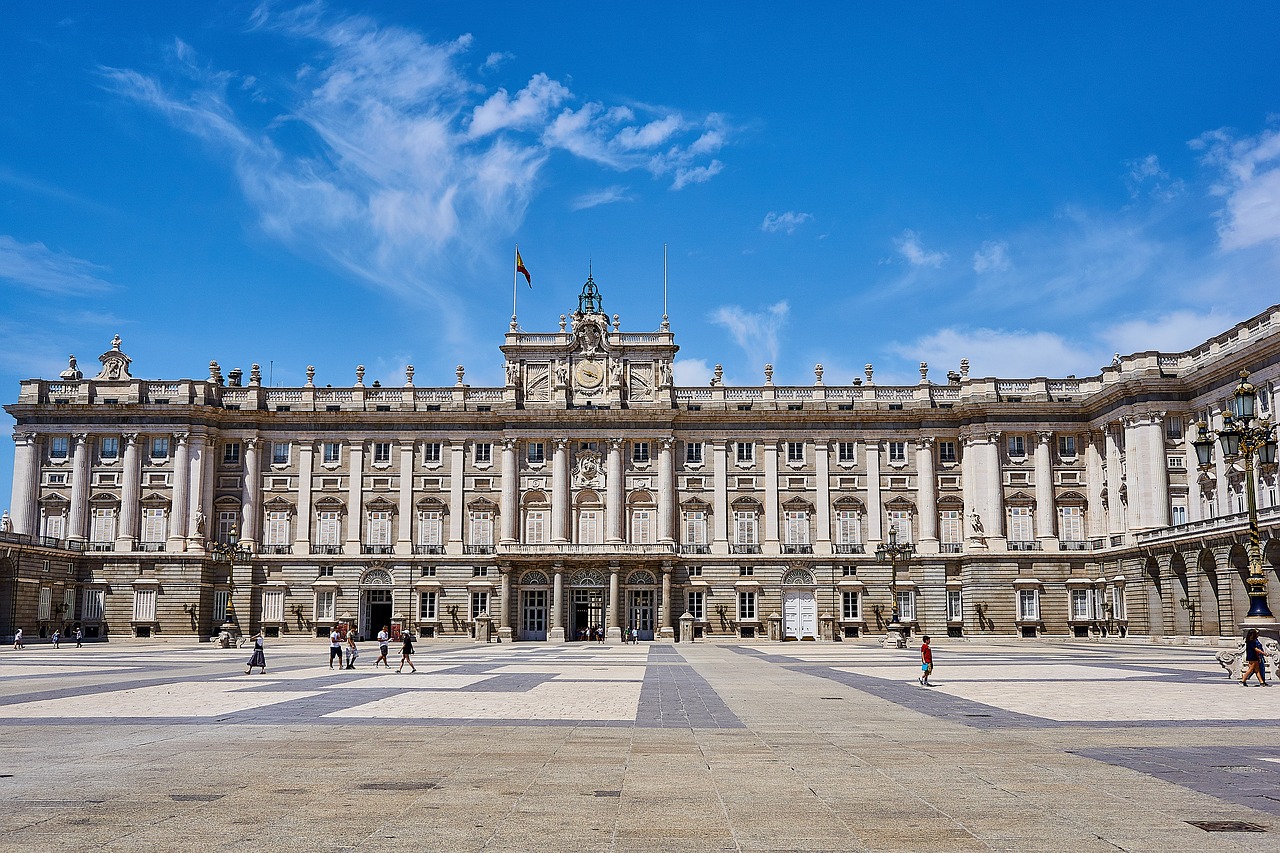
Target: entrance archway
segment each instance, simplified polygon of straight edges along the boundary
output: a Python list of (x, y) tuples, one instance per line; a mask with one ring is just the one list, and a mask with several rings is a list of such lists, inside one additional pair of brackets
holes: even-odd
[(654, 639), (656, 616), (656, 587), (654, 575), (646, 570), (638, 570), (631, 573), (627, 580), (628, 588), (626, 594), (626, 608), (623, 627), (635, 630), (639, 639), (648, 641)]
[(603, 629), (605, 619), (604, 615), (606, 603), (606, 582), (604, 573), (596, 569), (581, 569), (571, 574), (568, 601), (568, 630), (565, 638), (570, 641), (581, 640), (590, 640), (593, 629)]
[(388, 570), (381, 568), (370, 568), (359, 579), (360, 592), (359, 611), (357, 619), (357, 636), (367, 640), (372, 637), (384, 626), (392, 623), (394, 614), (393, 579)]
[(548, 578), (544, 572), (534, 570), (525, 572), (520, 581), (520, 599), (518, 640), (526, 640), (543, 641), (547, 639), (549, 587)]
[(806, 569), (794, 568), (785, 573), (782, 580), (782, 596), (783, 640), (816, 640), (818, 636), (818, 615), (816, 599), (816, 583), (812, 573)]

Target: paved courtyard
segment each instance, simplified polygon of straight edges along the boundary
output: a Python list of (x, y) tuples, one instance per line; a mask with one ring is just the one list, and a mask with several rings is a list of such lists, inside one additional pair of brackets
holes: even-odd
[[(329, 670), (325, 641), (269, 643), (267, 674), (243, 675), (248, 652), (182, 644), (113, 644), (0, 652), (0, 849), (420, 851), (842, 851), (846, 850), (1163, 851), (1280, 850), (1280, 689), (1240, 688), (1216, 665), (1212, 648), (1039, 642), (942, 642), (936, 643), (935, 689), (919, 686), (915, 651), (884, 650), (868, 643), (760, 645), (420, 644), (416, 675), (372, 669), (375, 646), (366, 644), (355, 671)], [(1191, 821), (1245, 822), (1259, 831), (1206, 832)]]

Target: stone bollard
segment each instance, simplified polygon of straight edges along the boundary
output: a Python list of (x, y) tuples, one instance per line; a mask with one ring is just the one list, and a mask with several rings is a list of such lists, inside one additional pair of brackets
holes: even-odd
[(490, 643), (492, 631), (492, 619), (488, 614), (483, 612), (475, 616), (475, 641), (478, 643)]
[(694, 617), (687, 611), (679, 617), (679, 642), (694, 642)]

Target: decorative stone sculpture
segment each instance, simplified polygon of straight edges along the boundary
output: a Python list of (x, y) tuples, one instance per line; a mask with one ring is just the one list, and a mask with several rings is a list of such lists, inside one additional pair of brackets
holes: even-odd
[(132, 378), (129, 371), (130, 358), (120, 350), (121, 342), (120, 335), (115, 335), (112, 341), (112, 348), (98, 357), (103, 366), (101, 372), (96, 378), (100, 380), (113, 381)]
[(864, 364), (864, 372), (866, 379), (866, 384), (869, 386), (874, 385), (873, 377), (874, 369), (871, 363)]
[(463, 381), (465, 373), (465, 368), (462, 364), (456, 366), (455, 372), (456, 376), (456, 385), (460, 387), (464, 384)]
[(773, 378), (774, 368), (771, 363), (766, 363), (764, 366), (764, 371), (765, 385), (768, 386), (773, 384)]
[(928, 378), (928, 363), (922, 360), (919, 365), (920, 375), (920, 384), (922, 385), (929, 384)]
[(251, 364), (250, 377), (250, 385), (257, 386), (261, 384), (261, 376), (260, 365), (256, 363)]
[(228, 372), (228, 383), (229, 387), (241, 387), (242, 383), (243, 373), (242, 369), (237, 367)]
[(717, 363), (714, 367), (714, 374), (710, 384), (713, 386), (719, 386), (723, 384), (723, 366)]
[(414, 376), (415, 370), (414, 365), (408, 364), (405, 369), (406, 383), (406, 387), (412, 387), (414, 383)]
[(69, 360), (68, 368), (59, 374), (59, 378), (65, 381), (77, 381), (83, 378), (82, 372), (78, 369), (76, 357), (72, 354), (68, 356)]
[(357, 365), (356, 370), (356, 386), (359, 387), (364, 386), (365, 365)]
[(209, 382), (218, 385), (223, 385), (224, 381), (219, 364), (216, 360), (209, 361)]
[(307, 376), (306, 386), (311, 388), (314, 384), (314, 377), (316, 370), (313, 365), (308, 365), (306, 369), (306, 378)]
[[(1216, 654), (1216, 660), (1232, 679), (1239, 680), (1245, 665), (1245, 641), (1241, 638), (1234, 649), (1225, 649)], [(1273, 639), (1262, 636), (1264, 677), (1267, 664), (1271, 664), (1276, 678), (1280, 678), (1280, 643)]]
[(960, 375), (962, 379), (967, 379), (969, 374), (970, 366), (970, 361), (966, 358), (962, 358), (960, 362)]
[(823, 364), (819, 363), (814, 366), (815, 381), (815, 385), (821, 386), (823, 383), (823, 377), (824, 369)]

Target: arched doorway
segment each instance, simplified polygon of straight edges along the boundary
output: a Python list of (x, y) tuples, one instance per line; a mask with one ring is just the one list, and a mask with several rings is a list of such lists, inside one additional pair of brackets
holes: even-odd
[(647, 570), (635, 570), (627, 577), (626, 608), (623, 627), (635, 630), (641, 640), (653, 640), (656, 620), (656, 584), (654, 574)]
[(1185, 563), (1180, 556), (1175, 554), (1171, 561), (1170, 570), (1173, 581), (1171, 588), (1171, 610), (1173, 617), (1172, 633), (1176, 636), (1191, 636), (1194, 632), (1193, 617), (1197, 604), (1192, 596)]
[(1143, 572), (1146, 580), (1147, 600), (1147, 611), (1150, 637), (1161, 636), (1165, 634), (1165, 625), (1163, 612), (1162, 593), (1158, 564), (1153, 556), (1146, 561)]
[(1242, 545), (1238, 544), (1232, 546), (1228, 554), (1228, 564), (1231, 569), (1228, 573), (1231, 589), (1231, 608), (1230, 633), (1234, 634), (1238, 625), (1247, 615), (1250, 605), (1247, 589), (1246, 580), (1249, 574), (1248, 556), (1246, 548)]
[(818, 636), (818, 617), (815, 593), (816, 585), (812, 572), (803, 568), (793, 568), (785, 573), (782, 580), (782, 596), (783, 640), (816, 640)]
[(550, 585), (546, 573), (539, 570), (525, 571), (520, 580), (520, 602), (518, 639), (523, 640), (545, 641), (547, 637), (549, 608), (548, 607)]
[(1210, 551), (1201, 553), (1197, 568), (1197, 579), (1199, 590), (1199, 614), (1201, 621), (1202, 633), (1207, 636), (1216, 636), (1220, 633), (1221, 620), (1218, 572)]
[(374, 567), (366, 570), (359, 580), (359, 613), (357, 619), (357, 635), (365, 639), (375, 636), (382, 626), (392, 624), (394, 614), (393, 597), (394, 584), (392, 576), (386, 568)]
[(589, 568), (576, 570), (569, 578), (568, 622), (566, 639), (570, 641), (589, 639), (593, 629), (604, 627), (604, 612), (606, 601), (606, 581), (604, 573), (600, 569)]

